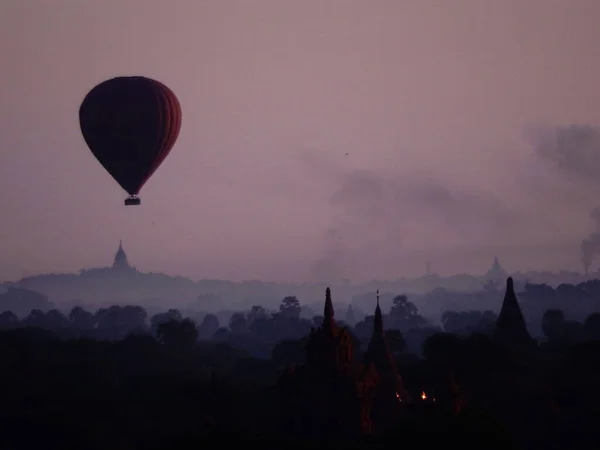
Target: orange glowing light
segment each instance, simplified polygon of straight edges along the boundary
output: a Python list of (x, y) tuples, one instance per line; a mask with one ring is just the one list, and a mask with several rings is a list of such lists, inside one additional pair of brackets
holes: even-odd
[(427, 396), (425, 392), (423, 390), (421, 396), (422, 400), (426, 400), (427, 398)]

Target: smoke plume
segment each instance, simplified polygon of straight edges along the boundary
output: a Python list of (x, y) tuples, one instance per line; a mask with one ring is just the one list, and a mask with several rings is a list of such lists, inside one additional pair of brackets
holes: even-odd
[(581, 242), (581, 253), (582, 263), (584, 267), (584, 272), (587, 274), (591, 265), (600, 253), (600, 207), (595, 207), (590, 214), (590, 218), (594, 221), (595, 230)]
[[(572, 125), (570, 126), (530, 130), (527, 134), (537, 154), (552, 164), (557, 171), (572, 179), (584, 182), (595, 192), (600, 193), (600, 128), (588, 125)], [(581, 261), (586, 274), (591, 265), (600, 254), (600, 208), (596, 207), (590, 212), (590, 217), (594, 222), (594, 229), (587, 237), (582, 240), (580, 248), (581, 254)]]
[[(515, 226), (512, 215), (512, 208), (504, 203), (493, 192), (447, 183), (429, 174), (406, 174), (360, 169), (344, 172), (339, 170), (329, 171), (329, 181), (334, 180), (332, 193), (328, 198), (333, 217), (329, 227), (323, 237), (323, 254), (312, 266), (313, 279), (330, 279), (353, 278), (361, 273), (368, 273), (375, 267), (381, 272), (394, 267), (406, 254), (407, 250), (415, 250), (415, 244), (426, 243), (432, 247), (451, 247), (467, 240), (476, 246), (509, 231)], [(310, 170), (320, 173), (327, 172), (328, 163), (324, 162), (317, 170), (312, 166)], [(313, 158), (311, 165), (318, 164)]]
[(527, 135), (537, 154), (551, 163), (559, 171), (566, 175), (579, 180), (585, 180), (600, 186), (600, 128), (588, 125), (570, 125), (570, 126), (550, 128), (538, 128), (528, 130)]

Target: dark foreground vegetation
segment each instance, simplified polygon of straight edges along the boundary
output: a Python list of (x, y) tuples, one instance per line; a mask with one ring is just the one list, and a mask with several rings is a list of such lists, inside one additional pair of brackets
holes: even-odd
[(256, 445), (290, 448), (340, 447), (351, 448), (454, 446), (461, 448), (517, 448), (546, 449), (597, 448), (600, 411), (600, 340), (591, 332), (574, 340), (570, 334), (560, 331), (561, 315), (551, 311), (545, 321), (550, 338), (541, 343), (529, 338), (512, 300), (511, 284), (493, 329), (466, 334), (434, 333), (423, 342), (421, 356), (402, 349), (400, 332), (383, 332), (380, 308), (371, 319), (371, 339), (362, 346), (352, 333), (334, 322), (329, 291), (320, 327), (300, 339), (284, 341), (274, 346), (271, 359), (259, 359), (224, 342), (199, 340), (198, 327), (191, 320), (171, 317), (152, 326), (111, 340), (92, 338), (82, 333), (43, 329), (39, 326), (5, 326), (0, 333), (0, 440), (0, 448), (13, 449), (169, 449), (235, 445)]

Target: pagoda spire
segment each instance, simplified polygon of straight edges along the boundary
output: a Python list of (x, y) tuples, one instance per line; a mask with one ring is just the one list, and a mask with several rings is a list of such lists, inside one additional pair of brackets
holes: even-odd
[(377, 290), (376, 297), (376, 306), (374, 318), (373, 329), (373, 335), (383, 335), (383, 319), (379, 301), (380, 297), (379, 290)]
[(115, 269), (129, 269), (130, 267), (127, 256), (123, 248), (122, 241), (120, 238), (119, 242), (119, 246), (114, 258), (113, 265), (112, 267)]
[(486, 274), (487, 277), (498, 281), (507, 277), (507, 273), (504, 269), (500, 263), (499, 259), (496, 255), (493, 260), (492, 265)]
[(512, 277), (508, 277), (506, 281), (506, 290), (501, 310), (496, 323), (496, 336), (502, 339), (512, 341), (530, 341), (531, 338), (528, 332), (526, 323), (514, 291), (514, 285)]
[(397, 370), (394, 359), (385, 336), (383, 326), (383, 318), (379, 302), (380, 298), (378, 289), (377, 294), (377, 301), (373, 323), (373, 333), (364, 356), (363, 364), (367, 367), (372, 364), (381, 378), (380, 392), (383, 396), (383, 402), (389, 404), (390, 398), (396, 407), (398, 400), (404, 403), (411, 402), (411, 397), (404, 387), (403, 381)]
[(334, 320), (334, 310), (331, 297), (331, 291), (329, 287), (327, 287), (326, 292), (326, 296), (324, 310), (324, 319), (323, 324), (325, 328), (333, 329), (335, 323)]

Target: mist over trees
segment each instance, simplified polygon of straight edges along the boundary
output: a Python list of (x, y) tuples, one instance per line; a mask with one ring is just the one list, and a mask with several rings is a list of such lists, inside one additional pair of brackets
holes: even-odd
[[(299, 424), (297, 414), (320, 394), (314, 377), (319, 364), (329, 364), (326, 342), (331, 338), (349, 359), (337, 361), (336, 383), (348, 383), (355, 378), (349, 368), (372, 364), (355, 382), (384, 388), (389, 380), (401, 380), (395, 395), (417, 403), (409, 409), (388, 408), (383, 390), (373, 398), (378, 409), (368, 415), (374, 434), (389, 437), (400, 424), (412, 424), (402, 435), (419, 435), (422, 442), (429, 442), (423, 431), (441, 432), (453, 423), (453, 433), (467, 433), (469, 445), (491, 445), (480, 432), (502, 435), (498, 449), (517, 443), (558, 441), (565, 445), (576, 443), (580, 432), (593, 425), (580, 414), (592, 414), (600, 394), (593, 379), (585, 377), (599, 352), (600, 324), (599, 311), (600, 281), (556, 287), (526, 284), (516, 298), (511, 278), (504, 289), (484, 290), (470, 303), (490, 307), (485, 309), (444, 310), (436, 325), (424, 317), (408, 294), (392, 295), (388, 305), (380, 308), (381, 294), (371, 293), (373, 312), (356, 321), (353, 308), (339, 308), (328, 290), (325, 302), (312, 318), (302, 317), (303, 303), (293, 295), (283, 296), (278, 307), (270, 310), (259, 305), (233, 312), (224, 324), (212, 313), (190, 317), (175, 308), (151, 314), (139, 305), (113, 305), (92, 311), (76, 305), (67, 315), (56, 309), (34, 309), (22, 319), (8, 310), (0, 314), (0, 349), (3, 353), (1, 379), (13, 387), (1, 408), (28, 420), (49, 419), (49, 410), (27, 410), (19, 403), (26, 390), (37, 389), (48, 409), (59, 402), (69, 406), (55, 418), (69, 421), (77, 433), (64, 434), (60, 427), (47, 429), (45, 436), (60, 442), (82, 444), (92, 438), (103, 445), (131, 445), (132, 439), (147, 448), (175, 439), (191, 439), (195, 436), (218, 435), (222, 441), (233, 433), (269, 433), (270, 439), (306, 438), (324, 433), (342, 439), (352, 427), (351, 415), (359, 405), (347, 406), (338, 419), (343, 428), (338, 435), (328, 420), (314, 429)], [(15, 444), (32, 443), (37, 438), (8, 432), (4, 439)], [(106, 414), (111, 402), (137, 411), (135, 415)], [(515, 341), (502, 339), (520, 326), (530, 328)], [(446, 297), (450, 305), (452, 294), (437, 289), (427, 301)], [(93, 437), (92, 423), (103, 423), (104, 437)], [(310, 389), (297, 398), (289, 389)], [(352, 384), (341, 384), (343, 392), (350, 396)], [(514, 322), (515, 315), (526, 318), (527, 324)], [(343, 400), (327, 397), (331, 407)], [(17, 379), (11, 367), (22, 367)], [(71, 417), (71, 409), (79, 412), (78, 418)], [(27, 354), (17, 350), (27, 345)]]

